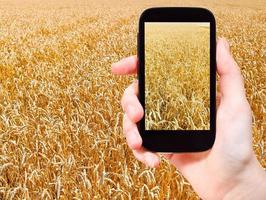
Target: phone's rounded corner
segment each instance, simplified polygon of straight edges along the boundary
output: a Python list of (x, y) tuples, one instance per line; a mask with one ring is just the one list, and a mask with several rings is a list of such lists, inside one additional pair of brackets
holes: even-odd
[(204, 152), (208, 151), (213, 148), (214, 144), (214, 142), (210, 144), (205, 146), (202, 148), (196, 151), (199, 152)]
[(164, 7), (150, 7), (145, 9), (144, 9), (140, 15), (139, 20), (139, 25), (146, 20), (147, 20), (150, 15), (154, 13), (158, 10)]
[(200, 7), (198, 8), (202, 10), (207, 13), (209, 14), (207, 15), (209, 15), (213, 18), (215, 19), (215, 16), (213, 12), (209, 9), (205, 7)]
[(148, 9), (143, 10), (140, 15), (139, 18), (139, 26), (143, 20), (147, 15), (147, 13), (149, 13), (151, 8), (146, 8)]
[(208, 145), (204, 146), (203, 147), (200, 151), (201, 152), (207, 151), (213, 148), (215, 142), (216, 134), (215, 132), (209, 134), (213, 135), (211, 137), (209, 136), (210, 139)]
[(157, 8), (155, 7), (150, 7), (145, 9), (144, 9), (140, 15), (139, 20), (141, 20), (147, 16), (145, 15), (147, 15), (155, 9)]

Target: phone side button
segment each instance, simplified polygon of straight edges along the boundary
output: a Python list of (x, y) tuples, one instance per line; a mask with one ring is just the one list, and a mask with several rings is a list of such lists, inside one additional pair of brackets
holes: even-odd
[(139, 46), (140, 48), (139, 44), (140, 40), (139, 42), (139, 33), (137, 33), (137, 50), (139, 53)]

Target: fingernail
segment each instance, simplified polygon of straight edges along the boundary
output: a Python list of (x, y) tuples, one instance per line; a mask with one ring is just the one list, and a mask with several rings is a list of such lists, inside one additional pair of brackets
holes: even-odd
[(158, 163), (157, 159), (153, 158), (153, 156), (148, 156), (147, 161), (149, 166), (151, 167), (155, 167), (159, 164)]
[(138, 149), (140, 147), (139, 143), (140, 142), (136, 140), (138, 140), (136, 134), (138, 134), (134, 131), (131, 131), (128, 135), (128, 139), (130, 148), (133, 149)]
[(112, 63), (111, 67), (112, 65), (112, 67), (116, 66), (119, 62), (114, 62), (116, 63)]
[(154, 162), (152, 157), (150, 156), (147, 157), (147, 162), (148, 166), (153, 167), (154, 166)]

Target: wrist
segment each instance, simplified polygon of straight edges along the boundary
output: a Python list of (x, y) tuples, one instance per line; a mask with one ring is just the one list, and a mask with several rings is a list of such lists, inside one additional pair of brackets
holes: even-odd
[(258, 161), (255, 158), (255, 161), (251, 163), (250, 162), (250, 166), (246, 168), (246, 170), (241, 173), (237, 179), (236, 183), (225, 195), (223, 199), (226, 200), (236, 200), (240, 199), (242, 200), (257, 199), (255, 200), (265, 199), (266, 195), (266, 173), (260, 165)]

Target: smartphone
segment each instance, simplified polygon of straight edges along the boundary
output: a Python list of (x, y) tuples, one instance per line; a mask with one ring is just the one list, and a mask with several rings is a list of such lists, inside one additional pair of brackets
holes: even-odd
[(214, 15), (208, 10), (204, 8), (176, 7), (162, 7), (158, 8), (149, 8), (142, 13), (139, 20), (138, 45), (138, 59), (139, 99), (144, 109), (144, 116), (138, 124), (138, 128), (143, 141), (142, 146), (148, 150), (156, 152), (196, 152), (208, 150), (213, 146), (215, 140), (216, 126), (216, 32), (216, 28)]

